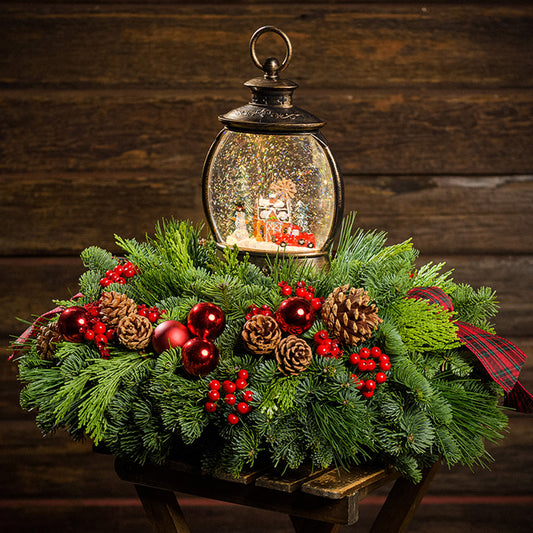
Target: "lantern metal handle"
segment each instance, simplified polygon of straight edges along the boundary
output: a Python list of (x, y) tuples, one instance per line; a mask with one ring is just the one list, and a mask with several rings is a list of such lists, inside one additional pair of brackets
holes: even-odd
[[(265, 72), (265, 77), (272, 79), (277, 79), (277, 75), (286, 68), (292, 56), (292, 45), (287, 35), (281, 30), (273, 26), (264, 26), (255, 31), (251, 38), (249, 47), (251, 56), (254, 63), (257, 67)], [(281, 36), (287, 48), (285, 57), (280, 64), (276, 58), (268, 58), (263, 65), (259, 60), (256, 53), (255, 47), (258, 37), (267, 32), (272, 32)]]

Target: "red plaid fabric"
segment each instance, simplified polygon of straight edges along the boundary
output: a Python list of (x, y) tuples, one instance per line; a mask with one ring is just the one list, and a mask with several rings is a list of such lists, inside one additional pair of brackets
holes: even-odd
[[(506, 393), (505, 406), (516, 408), (519, 412), (533, 413), (533, 396), (521, 384), (518, 379), (522, 367), (527, 357), (525, 353), (508, 340), (492, 334), (465, 322), (458, 321), (454, 322), (458, 328), (457, 335), (461, 341), (478, 359), (495, 382), (499, 384)], [(453, 311), (453, 304), (449, 296), (441, 289), (437, 287), (417, 287), (408, 291), (407, 297), (417, 299), (421, 298), (442, 306), (445, 310)]]

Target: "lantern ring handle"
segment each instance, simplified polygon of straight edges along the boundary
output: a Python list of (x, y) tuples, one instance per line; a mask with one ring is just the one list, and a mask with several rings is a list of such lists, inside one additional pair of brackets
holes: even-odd
[(256, 53), (255, 46), (257, 39), (263, 34), (267, 32), (272, 32), (278, 34), (283, 40), (287, 48), (285, 57), (274, 74), (275, 75), (285, 69), (289, 62), (292, 56), (292, 45), (287, 35), (283, 31), (276, 27), (272, 26), (264, 26), (255, 31), (251, 38), (249, 47), (251, 56), (254, 63), (260, 70), (266, 71), (266, 62), (264, 66), (259, 60)]

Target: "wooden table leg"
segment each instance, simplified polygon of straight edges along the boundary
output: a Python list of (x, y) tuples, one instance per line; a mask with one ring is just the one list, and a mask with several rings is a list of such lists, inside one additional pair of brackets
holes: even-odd
[(428, 488), (431, 481), (440, 467), (440, 460), (430, 468), (424, 471), (421, 483), (415, 484), (404, 478), (400, 478), (395, 482), (369, 533), (405, 533), (418, 507)]
[(339, 531), (340, 525), (314, 520), (308, 519), (292, 516), (290, 516), (292, 522), (296, 533), (336, 533)]
[(135, 484), (138, 496), (141, 501), (146, 514), (153, 528), (154, 533), (191, 533), (179, 505), (173, 492)]

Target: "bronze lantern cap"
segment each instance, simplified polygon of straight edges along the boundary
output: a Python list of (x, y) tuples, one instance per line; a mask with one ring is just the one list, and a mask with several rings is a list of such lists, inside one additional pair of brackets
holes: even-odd
[[(256, 31), (253, 35), (250, 42), (250, 53), (254, 64), (264, 72), (264, 76), (251, 79), (243, 84), (252, 90), (252, 101), (219, 117), (219, 120), (230, 129), (239, 131), (279, 133), (311, 132), (319, 129), (326, 124), (314, 115), (293, 105), (292, 101), (293, 93), (298, 86), (294, 81), (279, 78), (279, 73), (286, 68), (292, 55), (292, 46), (286, 34), (274, 26), (264, 26)], [(284, 60), (280, 63), (277, 58), (269, 57), (262, 65), (256, 56), (255, 44), (259, 36), (266, 32), (274, 32), (281, 36), (285, 43), (287, 50)]]

